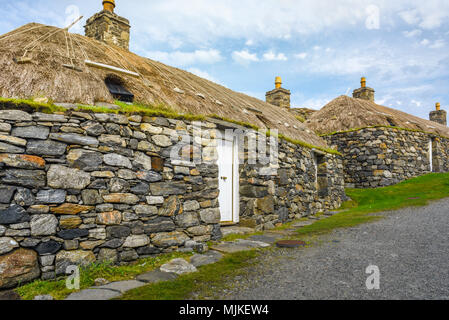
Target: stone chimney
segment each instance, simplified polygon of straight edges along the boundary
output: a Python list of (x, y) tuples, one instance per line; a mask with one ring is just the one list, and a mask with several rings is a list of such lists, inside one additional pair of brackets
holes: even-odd
[(275, 89), (266, 93), (266, 102), (273, 105), (283, 108), (290, 109), (290, 98), (291, 94), (290, 90), (285, 90), (287, 89), (282, 88), (282, 81), (281, 77), (276, 77), (275, 82)]
[(354, 90), (353, 94), (353, 98), (355, 98), (367, 100), (374, 102), (375, 100), (375, 90), (369, 87), (366, 87), (366, 79), (364, 76), (361, 80), (361, 88)]
[(106, 43), (110, 45), (114, 45), (129, 50), (130, 30), (130, 24), (128, 20), (114, 13), (115, 4), (115, 0), (103, 0), (103, 10), (87, 20), (85, 28), (85, 34), (86, 36)]
[(430, 112), (430, 121), (431, 121), (447, 126), (447, 113), (445, 110), (441, 110), (441, 106), (440, 103), (436, 103), (436, 111), (434, 111)]

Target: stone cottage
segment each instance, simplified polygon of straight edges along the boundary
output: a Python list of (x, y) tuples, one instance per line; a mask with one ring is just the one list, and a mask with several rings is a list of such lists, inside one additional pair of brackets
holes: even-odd
[(328, 141), (329, 145), (335, 147), (343, 154), (343, 158), (346, 187), (369, 188), (380, 187), (395, 184), (406, 179), (433, 172), (449, 172), (449, 129), (446, 125), (446, 112), (440, 109), (440, 104), (437, 104), (437, 110), (431, 113), (430, 117), (434, 121), (425, 120), (403, 112), (376, 104), (374, 89), (366, 87), (366, 79), (362, 77), (361, 88), (354, 91), (353, 98), (342, 96), (337, 98), (312, 115), (306, 122), (307, 126)]
[[(234, 91), (189, 73), (139, 56), (129, 51), (130, 23), (114, 13), (115, 1), (102, 1), (105, 9), (86, 21), (86, 36), (71, 34), (68, 30), (31, 23), (0, 37), (0, 180), (0, 290), (38, 278), (51, 279), (64, 274), (68, 265), (85, 265), (96, 262), (128, 263), (139, 258), (180, 249), (201, 248), (203, 242), (220, 239), (222, 226), (239, 223), (259, 230), (271, 228), (292, 219), (339, 207), (344, 197), (343, 165), (340, 155), (291, 114), (278, 107)], [(139, 113), (125, 110), (132, 103), (141, 105)], [(78, 105), (102, 106), (95, 109)]]

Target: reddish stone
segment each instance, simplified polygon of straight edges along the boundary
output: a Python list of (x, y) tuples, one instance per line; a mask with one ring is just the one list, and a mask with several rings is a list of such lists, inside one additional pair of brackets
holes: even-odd
[(36, 252), (24, 249), (21, 248), (11, 253), (0, 257), (0, 289), (6, 289), (14, 287), (20, 283), (25, 283), (40, 277), (40, 271)]
[(104, 225), (118, 225), (120, 224), (122, 220), (122, 216), (120, 212), (118, 211), (114, 211), (110, 212), (106, 212), (100, 213), (97, 216), (97, 221), (96, 219), (97, 224)]
[(51, 212), (55, 213), (56, 214), (60, 214), (65, 215), (63, 214), (72, 215), (76, 215), (80, 213), (85, 211), (89, 211), (95, 208), (95, 207), (90, 206), (86, 206), (74, 204), (67, 203), (55, 208), (51, 208)]
[(156, 157), (152, 157), (152, 169), (157, 172), (162, 172), (163, 170), (164, 164), (164, 160), (162, 158)]
[(0, 154), (0, 163), (4, 163), (7, 166), (16, 168), (27, 169), (44, 169), (46, 163), (44, 159), (40, 157), (36, 156), (27, 155), (13, 154)]

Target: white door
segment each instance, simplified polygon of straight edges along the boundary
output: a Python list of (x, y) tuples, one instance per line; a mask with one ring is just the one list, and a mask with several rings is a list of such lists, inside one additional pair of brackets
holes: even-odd
[(219, 204), (221, 216), (221, 223), (239, 223), (239, 192), (238, 163), (238, 159), (236, 139), (224, 139), (218, 141), (218, 156), (219, 178), (219, 188), (220, 192), (219, 197)]
[(429, 142), (429, 154), (430, 168), (430, 172), (433, 172), (433, 144), (431, 139)]

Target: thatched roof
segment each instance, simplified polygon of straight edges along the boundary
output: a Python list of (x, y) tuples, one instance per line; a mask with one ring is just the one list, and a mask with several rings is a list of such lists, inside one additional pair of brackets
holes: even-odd
[[(175, 68), (141, 57), (126, 50), (79, 35), (69, 33), (63, 29), (32, 23), (21, 27), (0, 37), (0, 66), (2, 71), (0, 77), (0, 96), (7, 98), (15, 98), (28, 99), (38, 97), (46, 97), (56, 102), (88, 104), (92, 105), (98, 102), (111, 102), (115, 101), (104, 82), (108, 75), (115, 74), (121, 78), (126, 88), (135, 95), (135, 102), (151, 105), (162, 103), (171, 107), (180, 113), (189, 113), (201, 115), (216, 114), (221, 117), (253, 124), (261, 128), (273, 128), (288, 137), (318, 146), (326, 147), (326, 143), (302, 124), (290, 113), (252, 97), (231, 90), (185, 71)], [(85, 60), (106, 64), (138, 73), (139, 77), (87, 66)], [(12, 59), (23, 57), (32, 58), (31, 63), (19, 64)], [(79, 71), (66, 68), (64, 64), (74, 65)]]
[(414, 116), (401, 111), (386, 107), (367, 100), (351, 98), (347, 96), (340, 96), (329, 103), (320, 110), (312, 115), (306, 122), (307, 126), (319, 134), (325, 134), (373, 126), (391, 126), (408, 129), (434, 133), (443, 136), (449, 137), (449, 127)]

